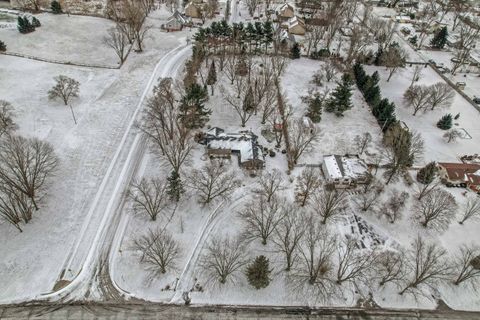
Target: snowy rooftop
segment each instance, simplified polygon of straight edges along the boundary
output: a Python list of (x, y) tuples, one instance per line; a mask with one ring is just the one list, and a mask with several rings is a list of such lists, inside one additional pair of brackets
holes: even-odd
[(346, 177), (354, 179), (364, 176), (368, 170), (365, 162), (356, 156), (349, 156), (329, 155), (324, 157), (324, 162), (326, 170), (325, 174), (332, 179), (342, 178)]
[(222, 129), (216, 128), (212, 128), (207, 133), (207, 147), (210, 149), (231, 150), (239, 153), (239, 161), (242, 163), (251, 160), (259, 159), (259, 155), (261, 151), (260, 147), (257, 143), (257, 136), (249, 131), (244, 131), (237, 133), (224, 133)]

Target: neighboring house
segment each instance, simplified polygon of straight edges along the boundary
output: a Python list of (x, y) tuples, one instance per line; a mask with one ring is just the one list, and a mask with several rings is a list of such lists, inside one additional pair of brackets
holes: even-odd
[(202, 8), (200, 4), (195, 2), (189, 2), (185, 7), (185, 16), (198, 19), (202, 18)]
[[(103, 16), (106, 14), (106, 10), (105, 10), (110, 2), (115, 3), (115, 0), (59, 0), (63, 10), (70, 13), (75, 14), (82, 14), (98, 16)], [(11, 8), (22, 8), (23, 3), (31, 4), (31, 1), (27, 2), (23, 0), (10, 0)], [(38, 3), (41, 8), (46, 9), (50, 9), (51, 0), (39, 0)]]
[(286, 25), (286, 28), (290, 34), (297, 35), (305, 35), (306, 32), (305, 23), (303, 20), (296, 16), (294, 17), (289, 19)]
[(449, 185), (458, 185), (466, 187), (471, 189), (477, 192), (480, 192), (480, 164), (468, 163), (438, 163), (439, 174), (442, 181), (444, 183), (448, 186)]
[(183, 29), (183, 27), (191, 25), (191, 19), (186, 16), (182, 14), (176, 10), (172, 16), (168, 19), (166, 23), (162, 25), (162, 29), (169, 31), (167, 32), (175, 31), (179, 31)]
[(240, 167), (250, 170), (255, 170), (264, 168), (265, 162), (262, 148), (258, 143), (258, 137), (250, 131), (242, 131), (238, 133), (225, 133), (223, 129), (215, 127), (206, 132), (200, 140), (199, 138), (199, 142), (207, 146), (207, 153), (210, 158), (231, 158), (231, 155), (237, 155)]
[(369, 170), (366, 163), (356, 155), (347, 155), (343, 156), (337, 155), (328, 155), (323, 158), (322, 169), (323, 173), (328, 184), (332, 185), (337, 189), (351, 188), (358, 184), (362, 184), (367, 183), (369, 176)]
[(290, 4), (288, 3), (286, 3), (284, 4), (278, 8), (276, 13), (279, 20), (287, 20), (294, 17), (295, 15), (295, 11), (294, 7)]

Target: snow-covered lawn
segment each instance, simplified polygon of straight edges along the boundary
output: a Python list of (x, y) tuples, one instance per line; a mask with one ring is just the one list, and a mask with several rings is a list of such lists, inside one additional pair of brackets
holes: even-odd
[[(135, 108), (155, 66), (165, 53), (183, 42), (189, 31), (171, 34), (160, 32), (159, 27), (169, 14), (163, 11), (154, 13), (147, 21), (155, 26), (145, 44), (145, 52), (141, 54), (132, 54), (126, 64), (119, 70), (92, 69), (52, 64), (2, 55), (0, 59), (0, 98), (11, 102), (15, 110), (15, 120), (19, 125), (18, 133), (28, 136), (35, 136), (52, 143), (59, 157), (60, 164), (45, 200), (29, 225), (25, 226), (23, 233), (19, 233), (11, 226), (5, 223), (0, 224), (0, 257), (0, 280), (1, 284), (0, 302), (20, 301), (50, 292), (60, 275), (62, 266), (78, 240), (79, 234), (95, 194)], [(54, 85), (53, 77), (61, 74), (73, 77), (81, 83), (80, 97), (71, 102), (79, 124), (74, 125), (70, 110), (59, 101), (48, 101), (47, 92)], [(110, 62), (115, 61), (109, 49), (92, 40), (79, 42), (69, 47), (67, 52), (77, 53), (79, 57), (96, 57)], [(53, 45), (46, 40), (57, 36), (52, 25), (49, 34), (45, 34), (39, 50), (45, 57), (60, 58), (65, 52), (60, 43)], [(65, 33), (62, 39), (75, 39), (78, 31), (78, 40), (95, 29), (82, 30), (81, 26), (74, 28), (70, 27), (58, 33)], [(98, 35), (110, 21), (96, 18), (59, 16), (63, 19), (97, 21)], [(93, 226), (97, 225), (102, 216), (93, 216)], [(15, 37), (23, 37), (15, 33)]]
[(42, 13), (35, 15), (43, 25), (35, 30), (37, 31), (27, 34), (20, 34), (16, 28), (12, 29), (0, 29), (0, 38), (6, 43), (8, 52), (23, 54), (37, 57), (65, 62), (113, 66), (117, 66), (119, 61), (113, 49), (109, 48), (104, 42), (104, 37), (106, 37), (109, 29), (114, 27), (114, 22), (106, 19), (86, 16), (66, 15), (56, 15), (48, 13)]

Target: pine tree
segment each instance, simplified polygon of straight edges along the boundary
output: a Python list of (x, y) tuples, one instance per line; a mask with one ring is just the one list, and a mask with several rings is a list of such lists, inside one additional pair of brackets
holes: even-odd
[(291, 59), (299, 59), (300, 57), (300, 48), (298, 44), (296, 42), (291, 49)]
[(447, 41), (448, 33), (447, 27), (445, 26), (436, 32), (433, 38), (430, 43), (432, 47), (439, 49), (443, 49), (445, 46)]
[(351, 108), (352, 107), (352, 103), (351, 99), (352, 95), (352, 88), (353, 82), (351, 78), (350, 74), (346, 73), (342, 75), (342, 82), (338, 84), (331, 96), (327, 101), (325, 110), (328, 112), (332, 112), (339, 116), (343, 116), (343, 112)]
[(41, 23), (40, 22), (36, 17), (32, 17), (32, 24), (35, 28), (40, 27), (41, 27)]
[(217, 80), (217, 76), (216, 72), (215, 63), (213, 59), (208, 73), (207, 80), (207, 85), (210, 85), (211, 87), (211, 94), (214, 95), (214, 84), (215, 84)]
[(270, 270), (269, 265), (269, 260), (265, 256), (261, 255), (255, 258), (254, 262), (247, 267), (246, 275), (249, 282), (254, 288), (258, 289), (265, 288), (269, 285), (270, 281), (269, 277), (272, 270)]
[(167, 178), (168, 184), (167, 189), (167, 193), (169, 196), (171, 201), (178, 202), (185, 191), (183, 184), (181, 180), (180, 176), (177, 171), (172, 171), (170, 176)]
[(8, 49), (7, 48), (6, 44), (2, 41), (0, 39), (0, 52), (4, 52)]
[(443, 130), (449, 130), (452, 126), (452, 120), (453, 122), (452, 116), (451, 114), (447, 114), (443, 116), (442, 117), (437, 123), (437, 127)]
[(196, 83), (195, 83), (186, 88), (185, 93), (181, 100), (180, 109), (180, 118), (186, 128), (193, 129), (199, 128), (203, 127), (208, 120), (210, 115), (212, 111), (205, 108), (205, 103), (208, 99), (208, 93), (207, 89), (203, 87)]
[(435, 162), (430, 162), (424, 167), (420, 169), (417, 173), (417, 181), (423, 184), (430, 184), (433, 180), (435, 177), (437, 172), (437, 168), (435, 164)]
[(320, 122), (321, 118), (322, 111), (323, 105), (322, 101), (319, 95), (315, 94), (313, 98), (309, 98), (308, 105), (308, 109), (306, 115), (308, 117), (315, 123), (316, 123)]
[(372, 112), (373, 114), (376, 118), (378, 122), (384, 129), (384, 131), (388, 129), (389, 125), (396, 122), (395, 108), (395, 104), (394, 103), (389, 101), (388, 99), (384, 98), (374, 107), (372, 108)]
[(383, 50), (380, 46), (375, 54), (374, 65), (379, 66), (381, 61), (381, 58), (383, 54)]
[(32, 32), (36, 29), (35, 28), (30, 22), (27, 17), (18, 16), (17, 23), (17, 28), (20, 33), (24, 34)]
[(368, 79), (368, 78), (365, 71), (363, 67), (364, 66), (357, 62), (354, 66), (353, 68), (356, 82), (357, 86), (362, 93), (364, 93), (365, 89), (365, 85)]
[(61, 14), (62, 12), (61, 4), (56, 0), (53, 0), (51, 3), (51, 7), (52, 13), (57, 14)]

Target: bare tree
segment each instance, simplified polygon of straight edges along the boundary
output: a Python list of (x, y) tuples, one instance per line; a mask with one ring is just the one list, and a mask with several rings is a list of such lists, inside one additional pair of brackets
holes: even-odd
[(455, 129), (448, 130), (443, 136), (447, 141), (447, 143), (456, 142), (457, 139), (461, 137), (462, 137), (462, 132), (457, 129), (453, 128)]
[(424, 198), (416, 203), (415, 208), (416, 216), (415, 214), (415, 219), (419, 221), (424, 228), (432, 228), (438, 231), (442, 231), (447, 229), (454, 215), (451, 213), (456, 211), (457, 205), (453, 196), (448, 192), (440, 189), (436, 189), (427, 194)]
[(129, 42), (128, 38), (124, 32), (118, 27), (113, 28), (108, 31), (108, 36), (104, 38), (105, 44), (113, 49), (120, 60), (120, 65), (123, 65), (130, 51), (131, 46), (129, 46)]
[(363, 282), (367, 279), (368, 271), (375, 265), (375, 261), (377, 258), (377, 254), (375, 250), (369, 249), (359, 249), (356, 240), (347, 238), (341, 244), (337, 246), (337, 250), (338, 264), (336, 270), (336, 283), (340, 285), (345, 282), (352, 282), (354, 283)]
[(219, 163), (212, 161), (200, 170), (196, 169), (192, 170), (189, 176), (189, 186), (196, 191), (200, 202), (204, 204), (208, 204), (218, 198), (225, 200), (229, 198), (233, 191), (239, 187), (241, 182), (236, 178), (237, 174), (234, 172), (228, 172), (221, 162)]
[(31, 220), (34, 209), (33, 205), (31, 201), (26, 195), (19, 191), (14, 189), (10, 189), (7, 185), (0, 188), (0, 218), (15, 226), (20, 232), (24, 232), (20, 226), (20, 222), (28, 223)]
[(372, 137), (370, 133), (368, 132), (364, 132), (364, 133), (360, 135), (356, 135), (354, 139), (354, 145), (358, 153), (358, 154), (362, 154), (372, 141)]
[(296, 285), (303, 287), (306, 282), (317, 298), (324, 298), (333, 293), (333, 289), (331, 277), (334, 266), (332, 261), (337, 245), (337, 241), (336, 236), (330, 233), (326, 227), (317, 223), (311, 214), (304, 222), (306, 229), (299, 246), (299, 262), (292, 268), (290, 280)]
[(451, 268), (447, 261), (447, 253), (444, 249), (439, 247), (436, 243), (429, 243), (419, 236), (418, 236), (412, 244), (412, 248), (409, 252), (406, 262), (407, 277), (403, 289), (399, 292), (401, 296), (405, 293), (411, 293), (416, 295), (421, 288), (420, 286), (425, 286), (430, 288), (438, 282), (447, 279), (451, 274)]
[(406, 205), (406, 201), (410, 195), (406, 192), (400, 192), (396, 189), (390, 190), (390, 193), (387, 202), (383, 206), (381, 210), (379, 210), (379, 215), (387, 218), (389, 222), (393, 224), (402, 217), (402, 211)]
[(160, 215), (164, 215), (167, 210), (171, 209), (171, 204), (169, 200), (169, 196), (167, 193), (167, 182), (158, 178), (149, 179), (143, 178), (138, 182), (132, 182), (129, 192), (129, 196), (133, 203), (133, 212), (137, 214), (148, 215), (152, 221), (156, 221), (159, 214)]
[(425, 40), (427, 35), (433, 24), (437, 19), (437, 17), (441, 10), (441, 8), (435, 0), (429, 0), (423, 7), (419, 13), (422, 17), (422, 22), (419, 26), (420, 28), (419, 33), (420, 31), (419, 39), (418, 48), (421, 48)]
[(355, 202), (361, 210), (365, 212), (374, 208), (377, 203), (379, 198), (384, 190), (384, 186), (378, 180), (371, 176), (370, 176), (366, 183), (362, 184), (358, 189), (359, 192), (355, 199)]
[(68, 77), (63, 75), (58, 75), (60, 76), (55, 77), (56, 84), (48, 93), (49, 99), (53, 99), (60, 98), (62, 99), (65, 105), (67, 105), (71, 99), (79, 96), (79, 91), (80, 83), (74, 79)]
[(41, 194), (45, 189), (49, 177), (53, 174), (58, 162), (57, 158), (54, 153), (53, 147), (49, 143), (41, 141), (35, 138), (28, 139), (18, 136), (8, 136), (0, 145), (0, 182), (11, 190), (20, 192), (29, 198), (37, 211), (38, 209), (38, 201)]
[(405, 255), (403, 251), (396, 252), (390, 251), (384, 251), (378, 255), (376, 262), (373, 269), (375, 276), (374, 276), (379, 282), (379, 286), (383, 286), (388, 283), (393, 283), (398, 284), (405, 281), (406, 273), (405, 266), (406, 264), (405, 259)]
[(429, 95), (428, 102), (431, 108), (430, 110), (433, 110), (437, 107), (449, 107), (452, 103), (455, 96), (455, 93), (453, 89), (449, 84), (443, 82), (439, 82), (429, 87)]
[(396, 71), (401, 67), (405, 67), (406, 60), (408, 57), (406, 53), (402, 47), (396, 46), (391, 45), (380, 57), (381, 63), (383, 65), (389, 70), (389, 75), (386, 82), (388, 82)]
[(365, 27), (360, 24), (355, 24), (351, 30), (351, 34), (349, 38), (350, 43), (348, 48), (346, 60), (347, 65), (350, 65), (359, 55), (363, 53), (365, 49), (372, 44), (372, 38), (369, 33), (366, 27)]
[(297, 119), (292, 121), (288, 125), (289, 145), (287, 148), (287, 155), (289, 166), (289, 170), (293, 170), (294, 164), (295, 166), (302, 155), (311, 145), (318, 137), (318, 130), (306, 127), (302, 119)]
[(430, 101), (430, 92), (428, 87), (420, 85), (411, 85), (405, 92), (403, 96), (404, 101), (407, 106), (412, 106), (414, 110), (413, 117), (417, 114), (418, 111), (426, 109)]
[(286, 208), (288, 213), (276, 227), (273, 236), (272, 241), (275, 245), (276, 251), (282, 253), (285, 258), (285, 271), (290, 271), (298, 257), (298, 247), (305, 231), (306, 226), (302, 223), (306, 220), (302, 216), (303, 212), (288, 204), (287, 203)]
[(256, 192), (266, 197), (267, 202), (270, 202), (272, 198), (280, 191), (287, 189), (284, 183), (283, 184), (284, 178), (281, 172), (277, 169), (273, 169), (273, 170), (265, 172), (261, 175), (258, 182), (260, 188)]
[(477, 284), (480, 279), (480, 247), (473, 245), (462, 245), (454, 259), (453, 268), (453, 273), (455, 276), (453, 283), (456, 285), (469, 281), (473, 283), (473, 284)]
[(472, 197), (467, 200), (467, 202), (464, 207), (461, 219), (458, 224), (462, 224), (466, 221), (471, 219), (472, 220), (477, 220), (480, 216), (480, 199), (477, 195), (476, 197)]
[(236, 276), (240, 271), (240, 269), (248, 263), (245, 245), (239, 238), (233, 238), (229, 236), (224, 237), (214, 237), (209, 241), (201, 258), (200, 263), (201, 268), (206, 272), (210, 280), (224, 285), (229, 279), (234, 281)]
[(16, 130), (17, 126), (14, 121), (13, 118), (13, 109), (12, 105), (8, 102), (3, 100), (0, 100), (0, 138), (2, 138), (2, 136), (7, 135), (11, 133)]
[(296, 200), (302, 207), (306, 205), (311, 198), (312, 194), (316, 193), (321, 186), (322, 185), (322, 181), (319, 169), (308, 167), (302, 171), (301, 175), (297, 178), (297, 182), (295, 187), (296, 191), (295, 196), (296, 196)]
[(413, 70), (412, 79), (409, 87), (412, 87), (414, 83), (419, 81), (422, 76), (422, 72), (424, 68), (423, 66), (419, 65), (415, 65)]
[(347, 194), (345, 190), (340, 191), (334, 190), (336, 189), (330, 190), (324, 187), (324, 189), (317, 191), (313, 193), (311, 202), (309, 207), (312, 209), (313, 213), (318, 214), (321, 218), (321, 224), (325, 224), (329, 221), (336, 221), (344, 212), (347, 207)]
[(240, 118), (242, 127), (245, 127), (250, 118), (254, 115), (256, 109), (256, 105), (254, 99), (254, 94), (252, 86), (246, 81), (242, 77), (237, 77), (236, 81), (240, 83), (238, 87), (237, 93), (233, 94), (228, 94), (226, 90), (222, 86), (221, 91), (225, 100), (226, 100), (229, 105), (231, 105)]
[(246, 0), (246, 5), (248, 9), (249, 14), (253, 17), (255, 12), (257, 9), (260, 3), (260, 1), (258, 0)]
[(268, 201), (264, 195), (258, 195), (253, 201), (249, 201), (247, 204), (238, 214), (245, 226), (244, 232), (244, 236), (246, 240), (260, 239), (263, 245), (267, 245), (267, 241), (271, 236), (277, 226), (278, 226), (288, 213), (285, 206), (285, 201), (275, 196)]
[(180, 247), (170, 234), (158, 229), (156, 230), (149, 230), (147, 234), (140, 237), (134, 240), (134, 249), (141, 252), (141, 256), (140, 261), (147, 264), (150, 271), (155, 275), (165, 274), (169, 270), (175, 269), (175, 264), (181, 253)]

